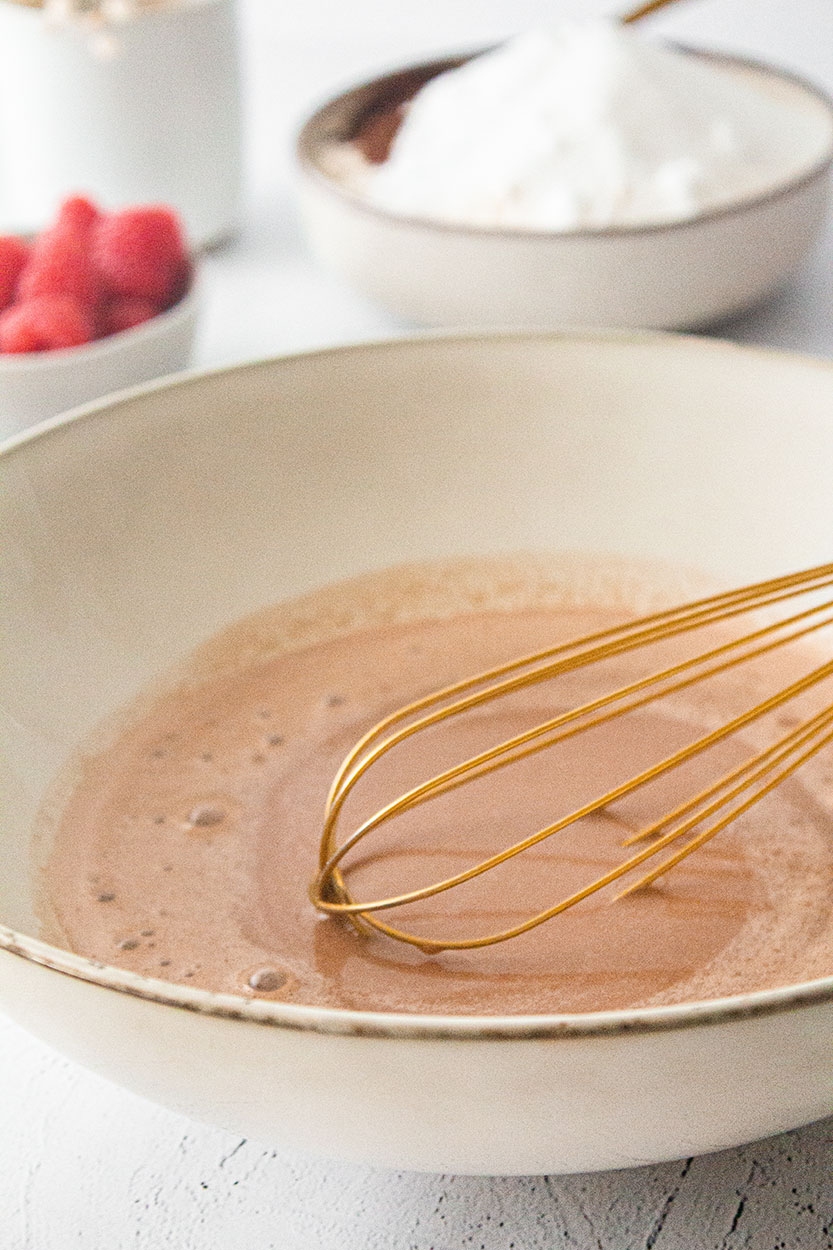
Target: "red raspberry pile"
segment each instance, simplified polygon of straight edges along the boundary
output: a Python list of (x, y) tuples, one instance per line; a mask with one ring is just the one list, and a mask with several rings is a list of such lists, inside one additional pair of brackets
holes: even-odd
[(62, 203), (55, 223), (40, 234), (31, 244), (15, 236), (0, 236), (0, 353), (23, 353), (78, 346), (139, 325), (176, 303), (187, 290), (190, 270), (182, 229), (177, 215), (168, 206), (138, 206), (110, 213), (101, 212), (88, 198), (73, 195)]

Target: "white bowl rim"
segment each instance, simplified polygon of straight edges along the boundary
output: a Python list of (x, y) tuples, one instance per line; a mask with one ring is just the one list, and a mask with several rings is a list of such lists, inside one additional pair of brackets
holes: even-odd
[[(434, 1040), (522, 1041), (612, 1037), (723, 1024), (833, 1002), (833, 975), (801, 983), (721, 998), (656, 1007), (643, 1007), (584, 1013), (546, 1013), (531, 1015), (457, 1015), (375, 1012), (289, 1003), (214, 992), (147, 977), (79, 955), (0, 924), (0, 950), (97, 987), (197, 1014), (320, 1034), (395, 1040)], [(512, 330), (430, 330), (406, 336), (320, 348), (204, 370), (193, 369), (117, 392), (49, 419), (0, 443), (1, 457), (83, 420), (106, 419), (114, 405), (160, 391), (171, 390), (264, 367), (357, 353), (421, 349), (432, 344), (502, 341), (576, 341), (591, 344), (631, 344), (665, 352), (686, 351), (751, 355), (818, 368), (833, 380), (833, 361), (766, 347), (741, 345), (728, 340), (658, 331), (584, 328)]]
[(195, 314), (201, 291), (198, 257), (191, 255), (190, 260), (190, 275), (187, 289), (177, 302), (147, 320), (137, 325), (78, 346), (26, 353), (0, 353), (0, 380), (15, 374), (42, 373), (61, 368), (82, 368), (87, 364), (134, 348), (141, 348), (143, 343), (162, 337)]
[(518, 244), (547, 242), (554, 245), (570, 241), (646, 237), (693, 228), (767, 205), (802, 189), (825, 175), (833, 165), (833, 98), (820, 87), (797, 73), (754, 58), (667, 41), (669, 45), (687, 54), (720, 64), (733, 65), (792, 84), (824, 106), (832, 123), (826, 153), (804, 171), (776, 182), (766, 189), (696, 213), (686, 218), (650, 223), (555, 231), (454, 223), (428, 217), (394, 212), (371, 202), (325, 171), (317, 160), (321, 145), (316, 132), (324, 117), (332, 108), (360, 93), (382, 88), (407, 74), (426, 74), (426, 81), (447, 69), (457, 66), (490, 49), (480, 48), (470, 52), (407, 65), (352, 86), (327, 99), (312, 112), (298, 130), (295, 143), (295, 158), (302, 173), (354, 208), (384, 221), (440, 234), (510, 241)]

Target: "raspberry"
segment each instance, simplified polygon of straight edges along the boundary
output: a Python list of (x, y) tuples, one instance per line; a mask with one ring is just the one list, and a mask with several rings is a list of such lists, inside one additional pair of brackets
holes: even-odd
[(22, 302), (39, 296), (60, 294), (74, 297), (87, 306), (94, 306), (101, 294), (101, 281), (89, 251), (88, 229), (74, 229), (65, 224), (56, 226), (42, 232), (34, 242), (29, 260), (20, 279), (18, 297)]
[(7, 310), (0, 315), (0, 353), (19, 354), (32, 352), (40, 350), (41, 346), (38, 336), (26, 316), (21, 316), (21, 305)]
[(96, 224), (100, 217), (99, 210), (89, 198), (79, 195), (66, 198), (60, 207), (56, 223), (57, 229), (67, 229), (73, 233), (83, 233), (90, 230)]
[(70, 295), (52, 294), (36, 297), (8, 309), (0, 315), (0, 352), (19, 353), (71, 347), (90, 342), (93, 337), (92, 319), (82, 304)]
[(104, 305), (99, 314), (98, 323), (98, 334), (102, 337), (127, 330), (153, 318), (159, 312), (156, 304), (148, 300), (137, 297), (116, 297)]
[(15, 236), (0, 236), (0, 310), (12, 303), (19, 278), (29, 258), (29, 247), (25, 241)]
[(164, 306), (171, 298), (186, 260), (186, 250), (178, 218), (172, 210), (163, 206), (147, 206), (125, 209), (103, 217), (95, 231), (94, 254), (96, 262), (107, 286), (116, 294), (145, 298)]

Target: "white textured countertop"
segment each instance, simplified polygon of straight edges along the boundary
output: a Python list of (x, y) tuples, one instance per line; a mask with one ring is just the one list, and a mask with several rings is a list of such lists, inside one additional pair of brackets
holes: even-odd
[[(0, 1016), (0, 1250), (124, 1250), (135, 1247), (216, 1250), (521, 1250), (825, 1250), (833, 1249), (833, 1120), (722, 1154), (632, 1171), (581, 1177), (482, 1179), (379, 1172), (276, 1155), (267, 1148), (180, 1119), (64, 1061)], [(358, 0), (349, 6), (318, 0), (290, 7), (270, 0), (243, 0), (249, 124), (247, 200), (240, 236), (206, 263), (207, 305), (195, 363), (207, 366), (300, 349), (407, 332), (310, 265), (292, 215), (288, 138), (305, 109), (326, 93), (382, 67), (453, 48), (477, 46), (543, 17), (612, 9), (598, 0), (409, 0)], [(833, 0), (689, 0), (656, 24), (677, 38), (749, 53), (790, 66), (833, 92)], [(788, 289), (755, 314), (721, 328), (726, 337), (833, 358), (833, 224), (812, 259)]]

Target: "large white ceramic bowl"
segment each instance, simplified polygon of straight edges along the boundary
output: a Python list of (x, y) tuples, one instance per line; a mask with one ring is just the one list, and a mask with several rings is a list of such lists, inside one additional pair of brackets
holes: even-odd
[(354, 88), (322, 105), (302, 127), (297, 146), (299, 204), (312, 251), (323, 264), (404, 321), (421, 325), (517, 327), (598, 326), (693, 328), (716, 322), (760, 301), (796, 269), (813, 243), (827, 209), (833, 153), (833, 104), (815, 88), (787, 73), (743, 59), (688, 49), (687, 54), (707, 60), (726, 74), (748, 81), (793, 110), (796, 164), (762, 194), (702, 213), (690, 220), (650, 226), (551, 232), (466, 227), (404, 216), (376, 207), (346, 187), (342, 146), (353, 140), (371, 118), (378, 118), (410, 99), (426, 81), (468, 58), (455, 58), (409, 67)]
[(403, 1168), (480, 1173), (534, 1173), (613, 1168), (712, 1150), (798, 1125), (833, 1111), (833, 978), (720, 1001), (575, 1016), (449, 1018), (353, 1012), (213, 995), (103, 966), (40, 942), (30, 840), (35, 811), (56, 771), (88, 730), (205, 638), (241, 615), (326, 582), (402, 561), (534, 549), (587, 549), (682, 562), (739, 582), (830, 559), (833, 542), (833, 365), (693, 338), (577, 334), (425, 339), (343, 349), (257, 364), (148, 387), (50, 423), (6, 446), (0, 458), (0, 615), (4, 648), (0, 683), (0, 1007), (64, 1053), (153, 1100), (276, 1146)]

